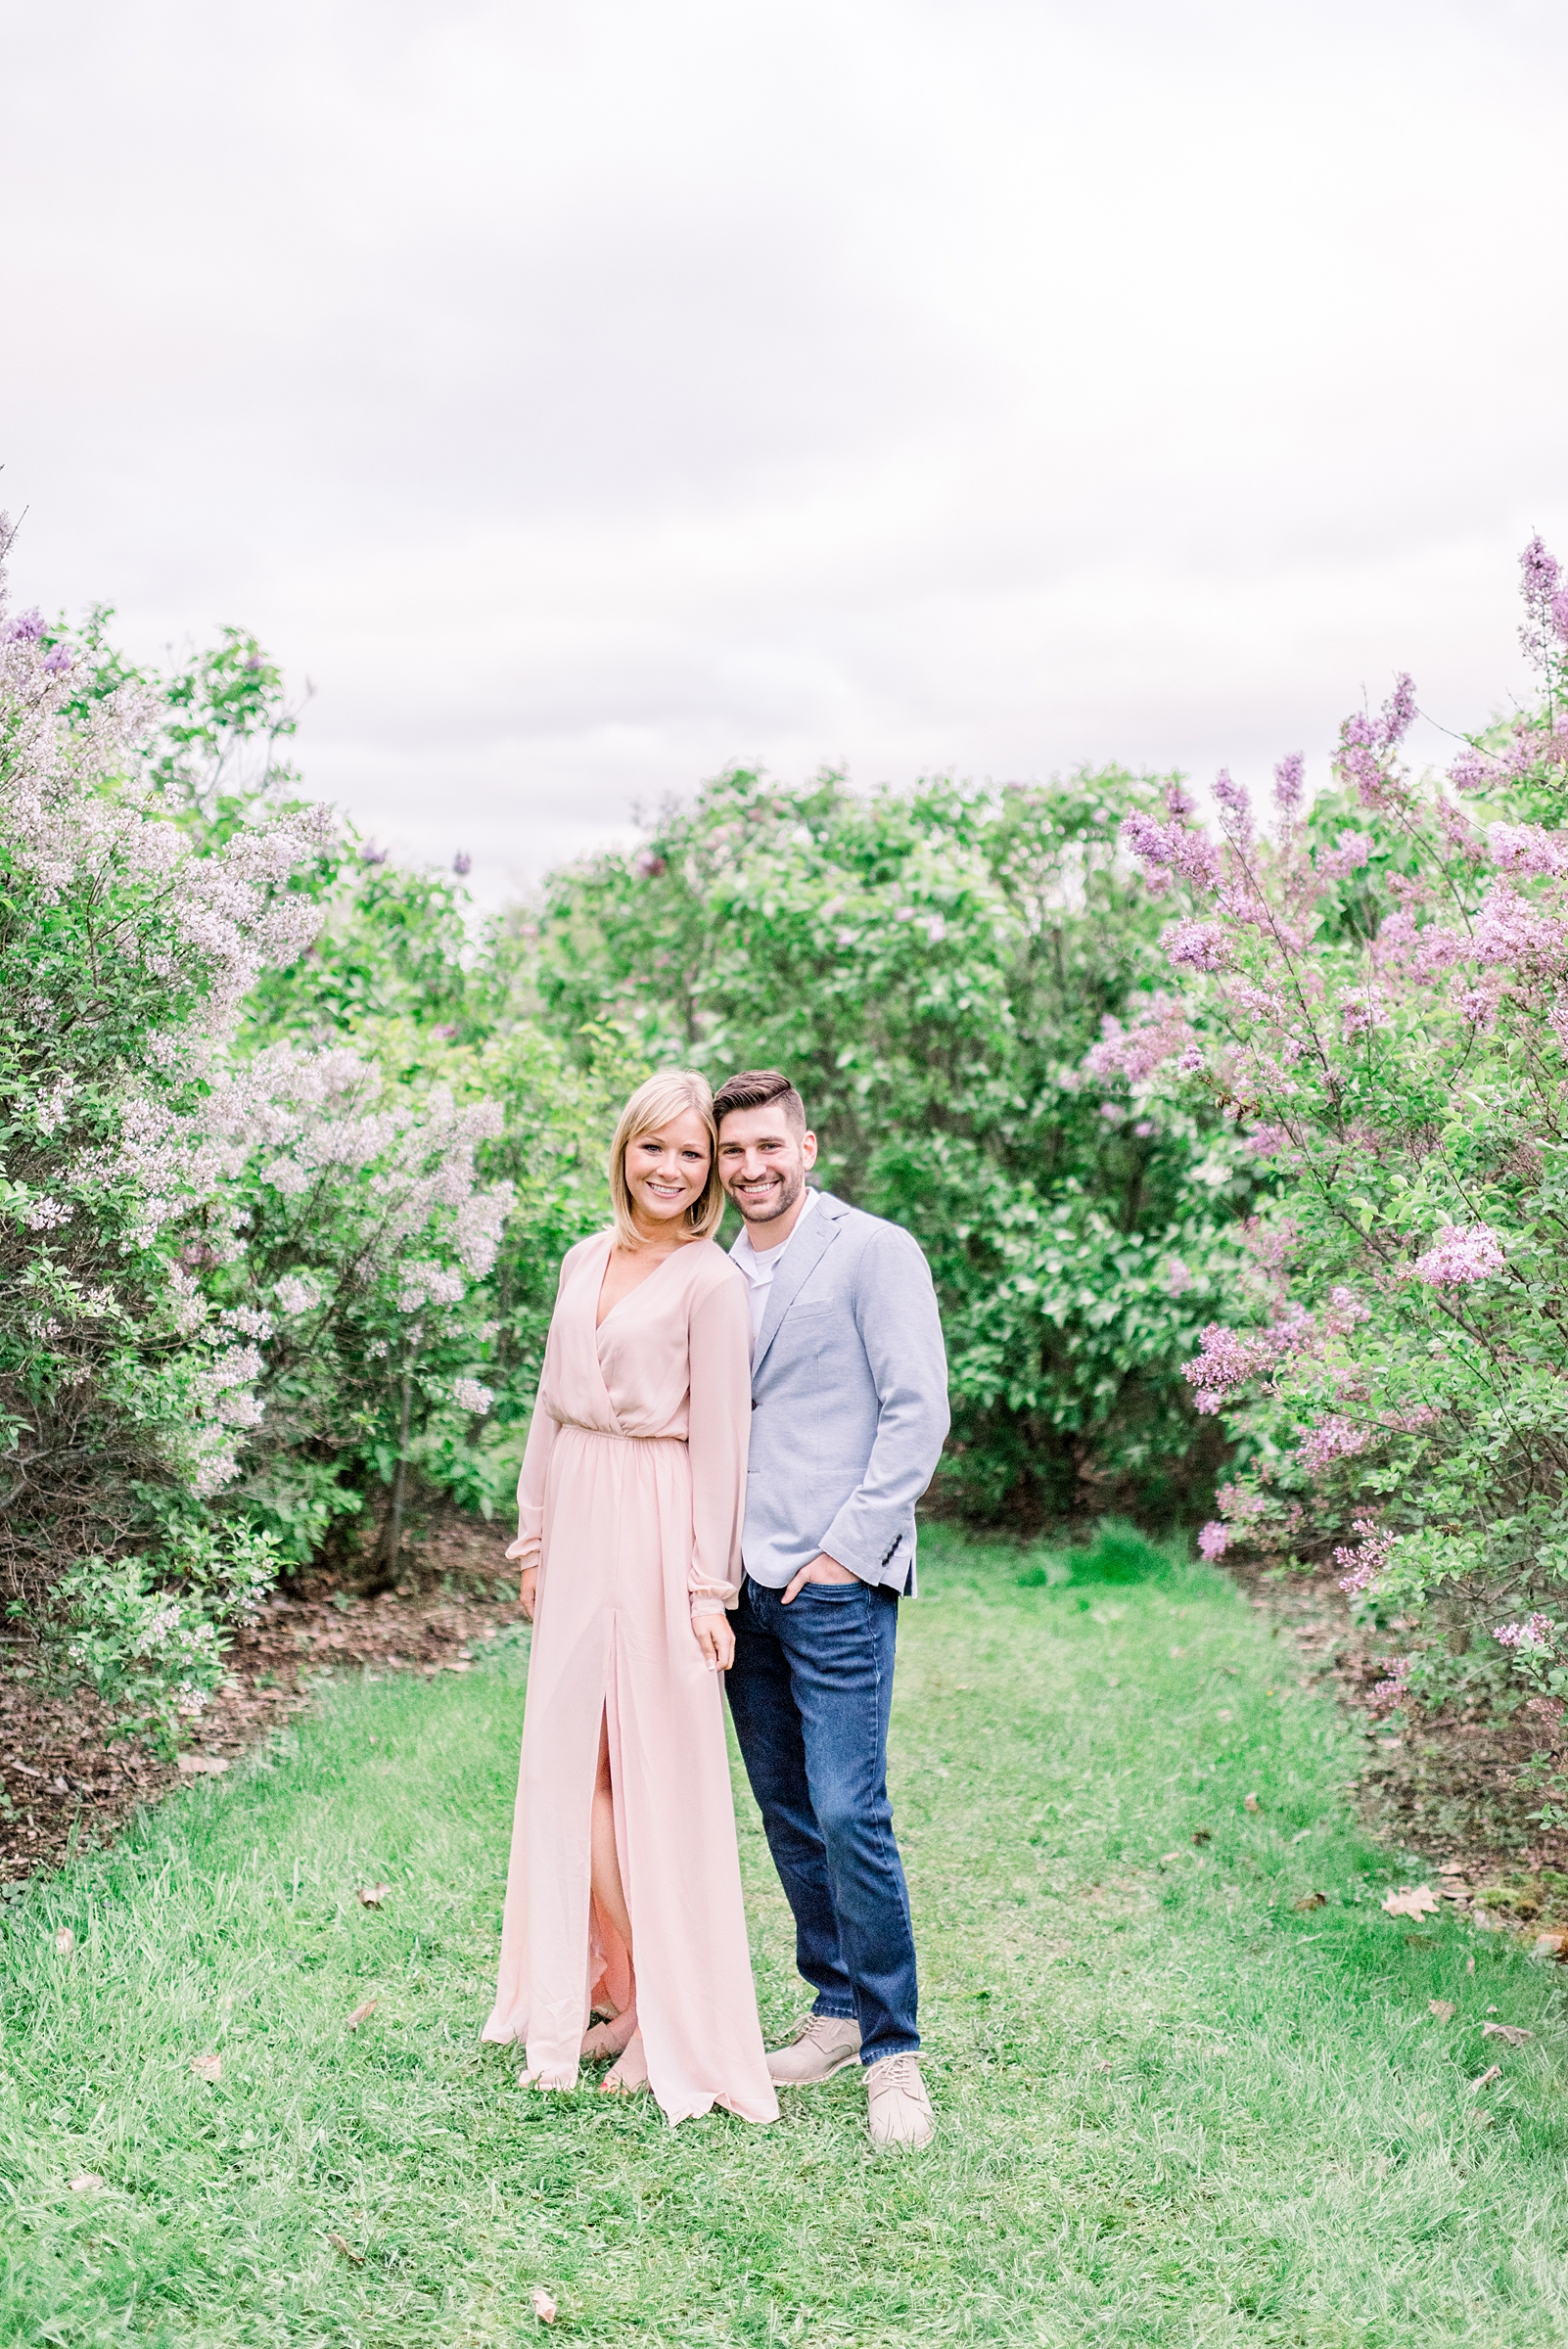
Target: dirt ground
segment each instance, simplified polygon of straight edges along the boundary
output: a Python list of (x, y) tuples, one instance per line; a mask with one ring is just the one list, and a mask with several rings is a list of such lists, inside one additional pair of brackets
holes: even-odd
[(520, 1617), (515, 1599), (496, 1595), (514, 1574), (502, 1561), (506, 1536), (495, 1527), (454, 1516), (436, 1524), (411, 1557), (399, 1590), (368, 1600), (318, 1577), (288, 1582), (229, 1651), (230, 1676), (177, 1765), (156, 1759), (130, 1739), (112, 1739), (104, 1711), (79, 1697), (65, 1705), (38, 1697), (25, 1680), (0, 1680), (0, 1886), (60, 1863), (75, 1851), (108, 1840), (132, 1810), (242, 1755), (309, 1702), (317, 1685), (334, 1673), (464, 1670), (473, 1643)]
[(1537, 1932), (1568, 1927), (1568, 1832), (1543, 1829), (1535, 1818), (1543, 1799), (1519, 1782), (1532, 1758), (1554, 1750), (1558, 1767), (1568, 1764), (1563, 1731), (1538, 1713), (1524, 1708), (1504, 1723), (1454, 1709), (1395, 1727), (1372, 1690), (1386, 1675), (1388, 1639), (1354, 1623), (1331, 1565), (1311, 1576), (1281, 1575), (1228, 1560), (1224, 1562), (1282, 1642), (1294, 1649), (1307, 1683), (1331, 1685), (1362, 1736), (1366, 1756), (1353, 1787), (1362, 1818), (1381, 1840), (1425, 1861), (1448, 1898), (1500, 1923)]

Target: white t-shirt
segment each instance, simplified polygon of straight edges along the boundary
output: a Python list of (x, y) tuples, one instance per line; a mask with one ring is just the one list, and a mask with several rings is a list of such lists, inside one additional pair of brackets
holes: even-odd
[(754, 1245), (748, 1226), (731, 1252), (731, 1260), (744, 1274), (749, 1284), (754, 1350), (760, 1336), (772, 1280), (788, 1247), (816, 1204), (817, 1193), (807, 1186), (792, 1229), (783, 1241), (760, 1251)]

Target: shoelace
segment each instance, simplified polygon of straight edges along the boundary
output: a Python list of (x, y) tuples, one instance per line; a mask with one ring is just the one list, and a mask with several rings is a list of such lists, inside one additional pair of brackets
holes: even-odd
[(875, 2085), (880, 2088), (885, 2086), (904, 2090), (909, 2088), (912, 2073), (918, 2081), (918, 2070), (912, 2056), (905, 2052), (885, 2059), (875, 2067)]
[(844, 2018), (813, 2014), (807, 2017), (797, 2034), (797, 2043), (807, 2040), (819, 2045), (825, 2044), (825, 2034), (840, 2026)]

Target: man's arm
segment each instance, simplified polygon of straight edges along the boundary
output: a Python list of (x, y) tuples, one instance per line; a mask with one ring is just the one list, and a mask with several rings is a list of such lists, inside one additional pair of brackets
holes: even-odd
[(931, 1273), (918, 1244), (899, 1226), (884, 1225), (869, 1242), (856, 1268), (853, 1309), (879, 1403), (876, 1434), (861, 1481), (837, 1513), (821, 1540), (821, 1552), (866, 1582), (878, 1583), (904, 1528), (907, 1514), (932, 1480), (949, 1425), (945, 1346)]

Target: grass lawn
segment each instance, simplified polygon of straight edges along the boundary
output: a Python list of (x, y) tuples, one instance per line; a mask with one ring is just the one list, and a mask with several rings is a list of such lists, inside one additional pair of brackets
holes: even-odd
[[(5, 1907), (6, 2061), (0, 2088), (1, 2341), (73, 2349), (108, 2343), (489, 2349), (544, 2335), (528, 2308), (536, 2281), (559, 2301), (555, 2337), (601, 2344), (994, 2342), (1067, 2344), (1548, 2344), (1568, 2339), (1567, 2042), (1556, 1976), (1467, 1925), (1383, 1914), (1381, 1891), (1409, 1875), (1356, 1829), (1343, 1793), (1360, 1749), (1221, 1576), (1179, 1567), (1144, 1583), (1026, 1581), (1030, 1560), (934, 1536), (922, 1555), (926, 1597), (903, 1613), (894, 1779), (923, 1961), (923, 2025), (941, 2140), (925, 2155), (872, 2155), (857, 2075), (793, 2096), (771, 2132), (717, 2114), (669, 2133), (650, 2103), (520, 2092), (517, 2053), (477, 2045), (493, 1972), (523, 1695), (520, 1650), (455, 1678), (338, 1684), (298, 1735), (246, 1771), (184, 1790), (120, 1842)], [(786, 1914), (748, 1797), (741, 1827), (764, 2027), (780, 2036), (802, 2008)], [(1516, 2050), (1480, 2030), (1492, 2013), (1536, 2035)], [(357, 1885), (392, 1887), (380, 1910), (358, 1905)], [(190, 2066), (218, 2054), (215, 2084)]]

